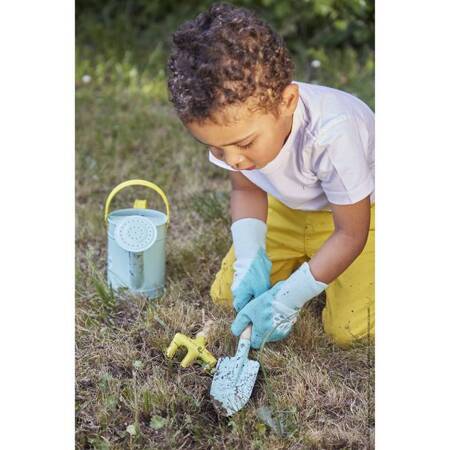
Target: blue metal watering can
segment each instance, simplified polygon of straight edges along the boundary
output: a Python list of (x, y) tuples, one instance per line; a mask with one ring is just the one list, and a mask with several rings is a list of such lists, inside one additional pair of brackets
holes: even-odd
[[(153, 183), (145, 180), (130, 180), (117, 185), (110, 193), (105, 204), (104, 219), (107, 224), (108, 244), (107, 279), (112, 289), (127, 288), (134, 292), (143, 294), (151, 299), (159, 297), (164, 293), (165, 277), (165, 240), (170, 217), (170, 207), (166, 196), (160, 187)], [(166, 207), (166, 213), (147, 208), (147, 200), (135, 200), (133, 208), (121, 209), (109, 213), (111, 201), (119, 191), (130, 186), (144, 186), (157, 192), (162, 198)]]

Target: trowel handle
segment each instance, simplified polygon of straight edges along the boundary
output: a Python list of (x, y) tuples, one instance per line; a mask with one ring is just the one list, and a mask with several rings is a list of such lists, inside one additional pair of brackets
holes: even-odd
[(210, 331), (214, 322), (213, 320), (207, 320), (203, 327), (201, 331), (196, 334), (196, 338), (201, 337), (203, 337), (207, 342)]
[(250, 323), (241, 334), (240, 337), (240, 339), (246, 339), (250, 340), (251, 336), (252, 329), (252, 325)]

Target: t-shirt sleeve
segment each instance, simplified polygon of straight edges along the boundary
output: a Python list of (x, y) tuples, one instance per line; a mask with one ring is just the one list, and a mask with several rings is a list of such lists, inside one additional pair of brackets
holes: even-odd
[(370, 143), (370, 137), (366, 128), (356, 117), (345, 117), (323, 128), (316, 142), (313, 167), (329, 202), (340, 205), (353, 204), (370, 195), (374, 190), (374, 177), (370, 165), (367, 148)]
[(236, 171), (238, 170), (234, 169), (230, 166), (224, 162), (215, 157), (211, 152), (210, 150), (209, 153), (209, 161), (214, 164), (222, 168), (232, 171)]

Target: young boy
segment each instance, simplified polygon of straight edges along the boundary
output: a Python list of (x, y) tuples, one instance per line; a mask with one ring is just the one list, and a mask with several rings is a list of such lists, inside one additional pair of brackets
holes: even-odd
[(173, 36), (173, 46), (168, 65), (168, 83), (171, 100), (180, 118), (194, 138), (208, 146), (210, 162), (230, 171), (231, 185), (232, 245), (211, 288), (212, 301), (233, 304), (238, 314), (231, 327), (233, 334), (239, 335), (252, 323), (251, 346), (258, 349), (272, 330), (269, 342), (283, 339), (289, 334), (301, 308), (309, 300), (326, 290), (326, 305), (322, 313), (323, 329), (338, 345), (345, 346), (374, 334), (374, 114), (366, 105), (355, 97), (337, 90), (293, 81), (293, 65), (282, 39), (265, 23), (248, 10), (225, 4), (216, 4), (193, 20), (183, 24)]

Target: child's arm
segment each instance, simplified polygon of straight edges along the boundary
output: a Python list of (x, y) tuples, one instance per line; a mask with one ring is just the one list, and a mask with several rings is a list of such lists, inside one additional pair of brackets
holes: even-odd
[(335, 227), (335, 231), (312, 258), (309, 262), (311, 272), (315, 279), (328, 284), (339, 276), (357, 257), (362, 252), (367, 240), (370, 223), (370, 200), (368, 197), (352, 205), (331, 205)]
[(231, 199), (230, 205), (231, 211), (232, 223), (242, 218), (255, 218), (265, 222), (267, 221), (267, 212), (268, 206), (267, 193), (254, 184), (239, 172), (230, 172), (230, 178), (232, 186)]
[(239, 313), (231, 327), (233, 334), (239, 336), (249, 323), (253, 323), (251, 342), (252, 347), (259, 348), (266, 337), (271, 341), (283, 339), (289, 334), (300, 310), (307, 301), (317, 295), (325, 289), (328, 283), (332, 281), (343, 272), (362, 251), (366, 242), (370, 223), (370, 199), (366, 198), (352, 205), (345, 206), (333, 205), (332, 207), (335, 224), (335, 231), (309, 262), (303, 263), (287, 280), (279, 282), (253, 302), (248, 303)]
[(235, 256), (234, 269), (234, 277), (231, 289), (233, 296), (233, 307), (239, 312), (251, 299), (257, 297), (270, 288), (271, 263), (266, 254), (267, 212), (268, 205), (267, 194), (251, 182), (239, 172), (231, 172), (231, 178), (232, 188), (230, 209), (233, 223), (231, 227)]

